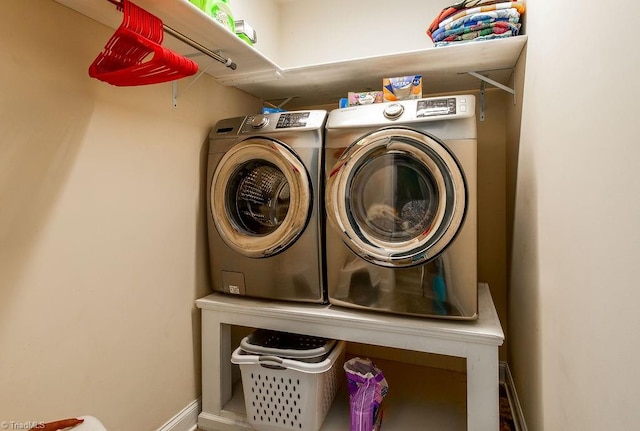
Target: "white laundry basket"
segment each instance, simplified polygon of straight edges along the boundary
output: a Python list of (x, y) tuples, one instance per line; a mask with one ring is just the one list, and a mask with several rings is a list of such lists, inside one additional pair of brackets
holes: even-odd
[(271, 330), (257, 329), (250, 335), (242, 339), (240, 347), (244, 352), (261, 355), (276, 356), (283, 358), (302, 360), (304, 362), (320, 362), (326, 358), (336, 344), (336, 340), (306, 335)]
[(319, 362), (308, 362), (271, 355), (267, 356), (247, 353), (239, 347), (232, 354), (231, 362), (240, 365), (247, 417), (250, 424), (258, 431), (279, 431), (288, 430), (315, 431), (319, 430), (332, 404), (343, 377), (344, 356), (346, 343), (341, 341)]

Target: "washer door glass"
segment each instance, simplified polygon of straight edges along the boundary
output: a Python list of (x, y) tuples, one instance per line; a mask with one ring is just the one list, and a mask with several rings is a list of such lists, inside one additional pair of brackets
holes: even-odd
[(294, 242), (305, 229), (311, 209), (311, 198), (312, 194), (309, 176), (303, 164), (289, 147), (282, 143), (264, 138), (253, 138), (237, 144), (226, 153), (219, 163), (213, 175), (211, 189), (211, 213), (218, 232), (227, 245), (242, 255), (255, 258), (272, 256), (284, 250)]
[(286, 217), (290, 204), (290, 186), (283, 172), (271, 163), (263, 160), (252, 160), (241, 165), (230, 180), (227, 187), (226, 200), (227, 215), (245, 232), (252, 235), (266, 235), (275, 231), (282, 223)]
[(441, 141), (431, 135), (413, 130), (396, 127), (377, 131), (365, 136), (348, 147), (336, 163), (327, 180), (326, 204), (328, 217), (333, 227), (341, 233), (343, 240), (351, 250), (369, 262), (388, 267), (408, 267), (423, 264), (434, 259), (444, 251), (453, 240), (462, 225), (466, 211), (466, 182), (463, 171), (455, 157)]

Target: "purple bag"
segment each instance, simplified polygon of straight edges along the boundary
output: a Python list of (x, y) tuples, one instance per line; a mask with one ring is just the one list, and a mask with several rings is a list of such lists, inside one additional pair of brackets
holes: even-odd
[(350, 431), (376, 431), (380, 430), (382, 419), (382, 410), (381, 403), (388, 390), (388, 385), (381, 371), (368, 359), (362, 359), (357, 357), (345, 362), (344, 367), (347, 378), (347, 385), (349, 393), (350, 407)]

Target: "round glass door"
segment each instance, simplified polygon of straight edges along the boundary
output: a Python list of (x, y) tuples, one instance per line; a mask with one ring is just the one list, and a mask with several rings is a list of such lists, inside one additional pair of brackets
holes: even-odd
[(326, 206), (329, 222), (341, 233), (343, 240), (351, 250), (369, 262), (386, 267), (408, 267), (422, 264), (434, 259), (445, 250), (454, 238), (462, 225), (466, 211), (466, 181), (461, 167), (446, 145), (431, 135), (402, 127), (380, 130), (365, 136), (347, 148), (334, 166), (327, 180)]
[(279, 142), (263, 138), (254, 138), (242, 142), (231, 148), (220, 161), (213, 176), (211, 188), (211, 213), (218, 232), (227, 245), (245, 256), (258, 258), (272, 256), (284, 250), (296, 240), (305, 228), (311, 209), (311, 189), (309, 176), (304, 166), (289, 147)]

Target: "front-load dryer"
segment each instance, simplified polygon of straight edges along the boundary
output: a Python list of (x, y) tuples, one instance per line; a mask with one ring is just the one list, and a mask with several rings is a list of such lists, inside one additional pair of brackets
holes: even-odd
[(474, 95), (462, 95), (375, 104), (339, 109), (330, 112), (327, 120), (325, 142), (325, 203), (328, 225), (326, 231), (327, 281), (329, 300), (331, 304), (409, 315), (468, 320), (477, 318), (477, 226), (476, 203), (477, 139)]
[(213, 290), (232, 294), (263, 298), (319, 303), (327, 301), (324, 292), (321, 211), (322, 197), (321, 186), (323, 130), (327, 115), (326, 111), (310, 110), (278, 113), (226, 119), (218, 122), (210, 134), (207, 176), (208, 235), (211, 275)]

